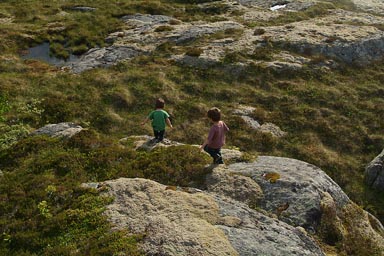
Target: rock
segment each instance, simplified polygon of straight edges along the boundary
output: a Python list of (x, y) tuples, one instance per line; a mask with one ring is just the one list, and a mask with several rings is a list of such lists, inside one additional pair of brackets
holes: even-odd
[[(138, 136), (132, 136), (121, 139), (120, 142), (124, 144), (124, 143), (128, 141), (132, 141), (134, 146), (135, 150), (141, 150), (150, 151), (157, 147), (161, 147), (178, 146), (185, 145), (185, 144), (174, 141), (168, 140), (170, 139), (165, 139), (161, 142), (160, 143), (156, 143), (153, 137), (146, 135), (142, 135)], [(243, 156), (243, 152), (239, 151), (240, 150), (232, 149), (222, 148), (222, 155), (225, 161), (236, 161), (241, 160)], [(200, 145), (191, 145), (195, 147), (200, 147)]]
[(111, 47), (95, 48), (91, 49), (86, 53), (78, 60), (74, 60), (70, 65), (64, 68), (69, 68), (75, 73), (80, 73), (86, 70), (98, 67), (107, 67), (115, 64), (123, 60), (128, 60), (140, 55), (144, 55), (148, 54), (148, 53), (139, 48), (135, 48), (134, 46), (109, 46)]
[(376, 158), (369, 163), (365, 170), (365, 181), (367, 185), (375, 189), (379, 190), (384, 191), (384, 149)]
[(250, 128), (256, 130), (263, 132), (271, 133), (273, 137), (282, 137), (286, 135), (286, 132), (282, 131), (278, 126), (272, 123), (265, 123), (261, 125), (260, 124), (259, 122), (255, 120), (251, 117), (248, 115), (251, 115), (254, 110), (256, 110), (256, 108), (250, 106), (246, 106), (240, 105), (232, 112), (236, 115), (239, 115)]
[(200, 24), (185, 26), (181, 26), (170, 36), (176, 44), (182, 44), (190, 42), (200, 37), (213, 34), (217, 32), (222, 31), (238, 29), (242, 29), (243, 27), (242, 25), (236, 22), (228, 21), (223, 21), (207, 24)]
[(311, 231), (315, 231), (321, 220), (321, 204), (322, 196), (326, 191), (331, 195), (338, 208), (343, 208), (350, 200), (340, 187), (319, 168), (310, 164), (295, 159), (267, 156), (259, 156), (255, 162), (249, 163), (237, 163), (229, 165), (229, 169), (234, 173), (238, 173), (247, 176), (251, 177), (259, 184), (263, 191), (264, 197), (260, 202), (260, 207), (270, 212), (276, 213), (280, 219), (289, 224), (295, 226), (301, 226)]
[(337, 206), (332, 197), (329, 193), (325, 192), (321, 200), (320, 205), (322, 215), (321, 218), (320, 225), (318, 229), (318, 233), (327, 244), (334, 245), (342, 240), (347, 233), (347, 232), (343, 226), (342, 222), (338, 216), (337, 212), (338, 212)]
[(220, 166), (213, 169), (211, 173), (206, 177), (206, 188), (208, 192), (212, 193), (216, 193), (222, 196), (228, 197), (251, 206), (256, 206), (259, 200), (263, 197), (263, 193), (260, 187), (252, 178), (232, 173), (230, 171), (226, 166)]
[(377, 219), (365, 211), (355, 204), (351, 202), (342, 209), (340, 216), (340, 220), (342, 221), (343, 227), (346, 231), (341, 244), (343, 248), (347, 253), (347, 255), (375, 255), (384, 256), (384, 229), (382, 225), (377, 225), (375, 224), (380, 223)]
[(121, 139), (120, 140), (121, 144), (127, 141), (132, 141), (134, 145), (135, 150), (141, 150), (150, 151), (157, 147), (164, 147), (175, 146), (186, 145), (181, 143), (173, 141), (170, 140), (165, 138), (162, 142), (156, 143), (155, 138), (147, 135), (141, 135), (139, 136), (132, 136)]
[(297, 11), (304, 10), (312, 6), (317, 2), (313, 0), (299, 1), (292, 0), (286, 1), (266, 0), (238, 0), (242, 5), (251, 6), (256, 6), (264, 8), (270, 10), (272, 6), (273, 7), (279, 5), (285, 5), (284, 10), (293, 11)]
[(80, 131), (84, 129), (80, 126), (73, 123), (67, 122), (62, 122), (64, 123), (54, 124), (49, 124), (32, 132), (31, 135), (47, 135), (51, 137), (62, 137), (69, 138), (80, 132)]
[(384, 2), (380, 0), (354, 0), (352, 1), (356, 6), (357, 8), (370, 13), (375, 13), (383, 15), (384, 13)]
[(92, 12), (96, 10), (96, 8), (84, 6), (77, 6), (75, 7), (71, 7), (70, 10), (72, 10), (84, 12)]
[(234, 114), (243, 116), (243, 115), (247, 116), (253, 113), (256, 109), (255, 107), (243, 105), (238, 105), (240, 106), (237, 106), (235, 110), (233, 112)]
[(259, 128), (259, 130), (263, 132), (267, 132), (271, 133), (274, 137), (282, 137), (286, 135), (287, 133), (283, 131), (276, 125), (272, 123), (263, 123)]
[[(384, 55), (384, 31), (377, 28), (377, 24), (383, 24), (384, 20), (382, 17), (339, 10), (335, 10), (328, 16), (304, 21), (289, 23), (289, 29), (287, 29), (287, 25), (270, 27), (266, 27), (263, 35), (259, 36), (261, 41), (268, 37), (271, 42), (287, 49), (291, 48), (293, 50), (309, 56), (320, 55), (331, 58), (335, 58), (349, 64), (364, 65), (382, 59)], [(351, 23), (355, 24), (360, 23), (365, 25), (351, 25)]]
[(220, 208), (220, 215), (232, 216), (232, 218), (239, 218), (242, 222), (236, 226), (224, 226), (218, 225), (226, 234), (230, 242), (240, 255), (248, 256), (249, 255), (306, 255), (326, 255), (311, 238), (299, 229), (295, 228), (275, 219), (266, 216), (259, 212), (250, 209), (238, 202), (219, 198), (215, 198)]
[(103, 195), (115, 197), (114, 203), (108, 205), (105, 213), (116, 229), (128, 229), (131, 233), (146, 234), (141, 243), (141, 247), (146, 255), (263, 255), (325, 255), (312, 239), (298, 230), (278, 220), (267, 217), (251, 209), (244, 204), (216, 194), (212, 195), (208, 193), (196, 193), (192, 194), (181, 191), (169, 189), (165, 186), (150, 180), (120, 178), (120, 179), (103, 182), (103, 186), (108, 188)]
[[(227, 10), (220, 15), (225, 21), (211, 22), (198, 21), (190, 22), (183, 22), (170, 16), (142, 14), (128, 15), (122, 18), (125, 24), (121, 31), (114, 32), (106, 38), (106, 42), (111, 43), (109, 47), (91, 49), (79, 59), (65, 67), (77, 73), (97, 67), (107, 67), (124, 60), (129, 60), (137, 56), (150, 54), (160, 49), (162, 45), (169, 44), (173, 54), (169, 54), (169, 58), (183, 65), (202, 68), (221, 67), (230, 72), (237, 75), (245, 71), (248, 67), (259, 66), (279, 72), (296, 71), (308, 65), (314, 65), (324, 58), (333, 59), (350, 64), (363, 65), (382, 60), (384, 56), (384, 32), (382, 28), (384, 21), (383, 16), (354, 11), (347, 11), (340, 9), (329, 9), (329, 15), (322, 15), (304, 20), (276, 26), (269, 25), (256, 27), (264, 33), (255, 33), (255, 29), (250, 24), (265, 23), (289, 12), (293, 13), (304, 11), (318, 2), (316, 1), (286, 1), (240, 0), (236, 2), (230, 1), (221, 1), (217, 3), (207, 3), (197, 6), (202, 9), (219, 7)], [(378, 0), (368, 0), (379, 14), (383, 3)], [(188, 56), (188, 44), (199, 50), (199, 56)], [(360, 0), (354, 0), (358, 9), (367, 10), (368, 6)], [(286, 5), (283, 9), (276, 11), (269, 11), (271, 7), (282, 4)], [(230, 58), (231, 54), (241, 56), (241, 58)], [(333, 68), (338, 65), (333, 64), (324, 67)], [(241, 15), (234, 15), (230, 13), (244, 13)], [(275, 48), (273, 52), (268, 51), (271, 47)], [(324, 63), (330, 62), (325, 59)], [(205, 40), (196, 40), (201, 38)]]
[(259, 122), (248, 116), (240, 116), (247, 125), (252, 129), (256, 130), (260, 129), (261, 125), (260, 126)]
[(191, 194), (180, 191), (167, 190), (165, 186), (149, 180), (137, 179), (126, 179), (122, 178), (117, 180), (104, 182), (110, 188), (107, 195), (116, 197), (112, 205), (107, 206), (106, 214), (114, 225), (116, 229), (128, 229), (131, 233), (146, 234), (141, 246), (146, 255), (238, 255), (234, 248), (230, 244), (223, 231), (213, 225), (219, 220), (218, 207), (212, 198), (202, 193)]
[(325, 243), (332, 245), (338, 244), (349, 255), (384, 255), (384, 227), (375, 217), (362, 209), (350, 200), (337, 184), (332, 181), (323, 171), (312, 165), (298, 160), (285, 158), (265, 156), (259, 156), (256, 162), (247, 164), (241, 163), (229, 165), (228, 169), (233, 173), (238, 173), (252, 177), (262, 188), (264, 197), (260, 201), (258, 206), (270, 212), (275, 212), (279, 219), (293, 226), (301, 226), (311, 233), (315, 233), (322, 238)]
[(236, 161), (234, 162), (241, 160), (244, 154), (240, 151), (236, 149), (232, 149), (222, 148), (221, 150), (223, 158), (225, 162), (228, 161)]

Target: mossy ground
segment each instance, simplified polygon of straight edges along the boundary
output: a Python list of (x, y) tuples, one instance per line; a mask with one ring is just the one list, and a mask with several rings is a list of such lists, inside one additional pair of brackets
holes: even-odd
[[(139, 57), (128, 63), (122, 63), (107, 69), (95, 69), (76, 75), (64, 72), (42, 62), (20, 59), (18, 54), (27, 47), (45, 41), (59, 44), (68, 52), (105, 44), (104, 39), (108, 33), (118, 30), (121, 15), (137, 13), (164, 14), (187, 20), (213, 17), (191, 3), (180, 1), (97, 1), (49, 1), (4, 1), (0, 3), (0, 16), (14, 19), (12, 24), (0, 23), (1, 34), (0, 43), (0, 168), (3, 172), (0, 189), (1, 203), (0, 230), (2, 237), (0, 252), (13, 255), (50, 254), (60, 252), (76, 255), (107, 255), (111, 252), (124, 251), (140, 254), (135, 245), (139, 238), (119, 233), (103, 232), (110, 228), (102, 215), (103, 203), (94, 192), (79, 188), (79, 183), (123, 177), (146, 177), (167, 184), (185, 186), (201, 182), (203, 166), (210, 161), (204, 155), (189, 146), (157, 150), (151, 153), (136, 152), (115, 142), (119, 139), (131, 135), (152, 134), (151, 128), (138, 125), (152, 108), (155, 97), (163, 97), (175, 127), (168, 135), (170, 139), (189, 144), (202, 144), (210, 125), (206, 117), (206, 110), (215, 105), (223, 110), (223, 118), (231, 129), (227, 139), (227, 146), (236, 147), (250, 154), (265, 154), (290, 157), (306, 161), (320, 167), (332, 177), (354, 201), (384, 220), (384, 195), (366, 188), (363, 182), (364, 167), (384, 148), (384, 101), (383, 96), (384, 66), (381, 62), (364, 68), (344, 67), (332, 71), (320, 72), (309, 67), (297, 72), (275, 73), (261, 67), (253, 66), (241, 73), (224, 73), (221, 66), (207, 70), (180, 67), (162, 57), (166, 51), (157, 51), (153, 56)], [(45, 125), (64, 121), (76, 122), (89, 130), (67, 141), (42, 137), (22, 139), (28, 131)], [(240, 118), (231, 113), (238, 104), (249, 105), (257, 108), (251, 115), (260, 122), (273, 122), (287, 132), (287, 136), (279, 138), (250, 129)], [(86, 13), (70, 10), (75, 6), (97, 7), (96, 11)], [(196, 8), (190, 17), (179, 7)], [(225, 12), (221, 5), (218, 13)]]

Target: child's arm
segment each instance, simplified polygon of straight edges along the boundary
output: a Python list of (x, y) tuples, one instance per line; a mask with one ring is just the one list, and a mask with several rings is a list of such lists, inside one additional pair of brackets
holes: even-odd
[(207, 138), (201, 146), (200, 145), (200, 150), (204, 150), (205, 147), (208, 143), (209, 142)]
[(167, 125), (171, 128), (173, 128), (173, 126), (169, 118), (167, 118), (166, 121)]
[(149, 117), (147, 116), (143, 121), (142, 123), (141, 121), (141, 125), (143, 125), (147, 122), (149, 121)]
[(200, 147), (201, 150), (203, 150), (205, 146), (209, 144), (212, 140), (215, 134), (215, 130), (213, 126), (212, 126), (205, 141), (204, 142)]

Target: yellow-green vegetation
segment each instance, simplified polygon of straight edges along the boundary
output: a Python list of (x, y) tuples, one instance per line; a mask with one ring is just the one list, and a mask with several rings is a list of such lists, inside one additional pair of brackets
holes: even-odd
[(264, 175), (264, 179), (270, 182), (271, 183), (276, 183), (279, 178), (280, 180), (280, 174), (275, 172), (268, 172), (270, 173), (265, 173)]
[[(207, 69), (181, 67), (163, 57), (172, 51), (173, 44), (163, 44), (153, 55), (136, 58), (107, 69), (93, 69), (77, 75), (61, 71), (42, 62), (20, 59), (18, 53), (30, 46), (45, 41), (53, 43), (56, 54), (65, 57), (65, 53), (80, 53), (95, 45), (104, 45), (106, 34), (118, 30), (122, 22), (119, 18), (124, 15), (137, 13), (164, 14), (183, 20), (205, 18), (209, 20), (216, 15), (206, 15), (201, 7), (196, 7), (196, 3), (211, 1), (154, 0), (120, 1), (95, 0), (39, 1), (7, 1), (0, 2), (0, 17), (12, 19), (12, 23), (0, 22), (0, 151), (0, 169), (4, 175), (0, 177), (0, 255), (111, 255), (118, 252), (134, 255), (139, 254), (136, 244), (141, 235), (133, 236), (123, 232), (111, 232), (109, 224), (102, 215), (103, 209), (108, 200), (99, 198), (96, 191), (81, 188), (80, 183), (124, 177), (139, 177), (148, 178), (173, 186), (199, 186), (204, 175), (204, 166), (211, 160), (195, 148), (187, 146), (157, 149), (150, 153), (134, 151), (117, 143), (119, 139), (131, 135), (152, 134), (151, 127), (138, 125), (153, 107), (155, 97), (163, 97), (166, 102), (165, 109), (171, 113), (175, 129), (167, 132), (170, 139), (189, 144), (202, 144), (210, 125), (205, 112), (212, 106), (219, 106), (230, 129), (227, 139), (228, 147), (236, 147), (250, 155), (272, 155), (296, 158), (320, 167), (338, 183), (354, 201), (384, 220), (384, 195), (364, 187), (363, 179), (364, 166), (384, 149), (384, 101), (383, 97), (384, 65), (379, 63), (360, 68), (340, 66), (337, 70), (322, 71), (304, 67), (301, 71), (277, 73), (259, 66), (252, 66), (240, 72), (231, 73), (224, 67), (238, 58), (251, 58), (238, 53), (227, 57), (221, 65)], [(28, 132), (49, 123), (64, 122), (76, 122), (88, 129), (68, 140), (62, 140), (43, 137), (25, 137)], [(289, 134), (280, 138), (251, 129), (240, 117), (231, 114), (239, 103), (257, 108), (250, 116), (261, 123), (272, 122)], [(267, 59), (271, 52), (254, 52), (254, 59)], [(87, 6), (97, 8), (90, 12), (74, 11), (75, 6)], [(187, 13), (188, 8), (196, 8), (201, 11)], [(219, 14), (227, 10), (221, 5)]]
[(114, 232), (110, 231), (110, 225), (103, 213), (106, 204), (111, 202), (112, 198), (99, 197), (97, 190), (81, 188), (80, 184), (85, 182), (100, 181), (122, 177), (140, 177), (155, 180), (163, 184), (189, 186), (200, 186), (205, 176), (204, 167), (210, 160), (195, 147), (189, 146), (172, 147), (168, 149), (157, 149), (150, 153), (146, 152), (136, 152), (129, 148), (124, 148), (116, 142), (92, 130), (85, 130), (68, 140), (57, 139), (45, 137), (29, 137), (21, 140), (6, 150), (1, 151), (0, 158), (0, 166), (5, 175), (1, 177), (0, 190), (0, 224), (1, 232), (0, 255), (21, 255), (25, 253), (41, 255), (114, 255), (121, 252), (125, 255), (141, 255), (136, 245), (143, 234), (130, 234), (126, 231)]

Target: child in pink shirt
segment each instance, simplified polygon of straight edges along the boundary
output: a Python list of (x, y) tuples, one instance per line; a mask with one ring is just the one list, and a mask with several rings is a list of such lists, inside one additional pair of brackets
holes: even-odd
[(221, 148), (225, 143), (225, 133), (230, 130), (225, 123), (221, 119), (221, 111), (217, 108), (211, 108), (207, 113), (208, 118), (210, 119), (213, 124), (210, 129), (207, 139), (204, 142), (200, 147), (200, 149), (206, 151), (213, 159), (213, 164), (224, 164), (221, 153)]

